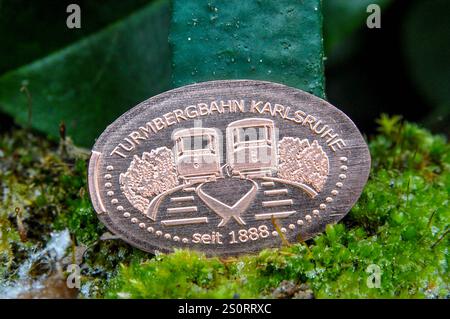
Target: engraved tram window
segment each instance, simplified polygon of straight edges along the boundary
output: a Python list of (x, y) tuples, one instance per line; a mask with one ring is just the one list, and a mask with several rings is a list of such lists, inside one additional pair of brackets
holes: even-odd
[(217, 133), (214, 129), (193, 128), (178, 131), (174, 134), (173, 139), (175, 143), (176, 156), (175, 161), (180, 177), (187, 179), (192, 178), (197, 178), (207, 176), (216, 176), (220, 175), (220, 157), (218, 152)]
[(182, 150), (187, 153), (204, 152), (210, 152), (214, 154), (215, 150), (212, 143), (213, 135), (209, 134), (205, 135), (201, 134), (203, 135), (188, 135), (180, 138), (182, 145)]
[[(89, 166), (89, 189), (92, 201), (99, 218), (112, 231), (128, 242), (146, 251), (170, 251), (176, 248), (188, 248), (203, 251), (209, 255), (234, 255), (281, 245), (281, 240), (295, 241), (300, 237), (305, 240), (324, 230), (328, 223), (336, 222), (343, 218), (358, 198), (367, 179), (370, 166), (370, 157), (364, 140), (354, 124), (339, 110), (327, 102), (300, 90), (269, 82), (235, 80), (199, 83), (176, 89), (148, 99), (111, 124), (99, 138), (95, 144)], [(201, 127), (194, 126), (194, 121), (201, 121)], [(132, 142), (139, 135), (139, 143)]]
[(237, 145), (236, 144), (244, 143), (267, 142), (270, 140), (270, 133), (268, 132), (269, 128), (270, 127), (264, 126), (255, 126), (253, 127), (241, 128), (237, 128), (233, 130), (235, 135), (236, 135), (235, 147), (239, 146)]
[(248, 174), (252, 173), (263, 174), (272, 174), (276, 169), (276, 146), (271, 142), (275, 139), (274, 130), (274, 124), (272, 120), (260, 118), (253, 118), (249, 119), (239, 120), (229, 124), (227, 128), (228, 158), (228, 163), (232, 170), (233, 174)]

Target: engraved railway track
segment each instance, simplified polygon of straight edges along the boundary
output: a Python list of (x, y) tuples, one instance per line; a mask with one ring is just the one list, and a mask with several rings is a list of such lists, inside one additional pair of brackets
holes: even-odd
[(269, 196), (286, 195), (288, 194), (288, 190), (285, 188), (283, 189), (267, 190), (264, 191), (264, 195)]
[[(293, 205), (293, 200), (289, 196), (289, 190), (278, 183), (273, 181), (261, 181), (259, 184), (260, 193), (264, 198), (269, 197), (274, 199), (270, 200), (262, 200), (261, 204), (265, 211), (255, 213), (253, 217), (256, 220), (268, 220), (273, 218), (280, 219), (286, 218), (296, 213), (296, 210), (276, 211), (272, 211), (270, 210), (280, 207)], [(167, 218), (161, 221), (162, 225), (167, 226), (179, 226), (193, 224), (203, 224), (213, 221), (207, 217), (193, 217), (193, 214), (200, 212), (198, 206), (188, 205), (199, 200), (198, 195), (195, 193), (187, 196), (181, 194), (178, 197), (178, 193), (168, 199), (171, 207), (166, 208), (167, 213), (174, 217)], [(187, 193), (195, 192), (196, 188), (194, 187), (187, 187), (181, 190), (182, 192)]]
[(177, 226), (184, 225), (195, 224), (208, 223), (208, 218), (206, 217), (198, 217), (194, 218), (186, 218), (178, 219), (162, 220), (161, 223), (165, 226)]
[(291, 215), (296, 213), (296, 211), (287, 211), (283, 212), (263, 213), (255, 214), (255, 219), (258, 220), (265, 220), (275, 218), (286, 218), (290, 216)]
[(194, 196), (182, 196), (180, 197), (174, 197), (170, 198), (170, 201), (175, 203), (182, 202), (190, 202), (194, 201)]

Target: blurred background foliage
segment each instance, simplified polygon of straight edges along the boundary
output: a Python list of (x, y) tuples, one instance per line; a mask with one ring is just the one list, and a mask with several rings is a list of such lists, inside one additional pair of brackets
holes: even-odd
[[(96, 137), (117, 117), (125, 111), (144, 99), (166, 90), (170, 87), (171, 68), (168, 35), (170, 16), (169, 1), (156, 1), (146, 5), (141, 1), (131, 1), (127, 6), (120, 1), (97, 2), (87, 1), (80, 1), (81, 15), (81, 29), (67, 29), (66, 24), (66, 6), (71, 2), (63, 1), (44, 1), (26, 5), (10, 1), (3, 4), (4, 16), (8, 26), (2, 29), (2, 37), (12, 38), (11, 43), (17, 37), (26, 43), (29, 38), (33, 44), (28, 48), (30, 57), (24, 52), (19, 62), (14, 51), (21, 51), (16, 43), (14, 50), (6, 46), (0, 49), (2, 53), (10, 51), (5, 58), (16, 64), (33, 61), (8, 71), (0, 78), (0, 108), (12, 115), (18, 124), (31, 126), (54, 137), (59, 137), (59, 124), (64, 120), (67, 132), (78, 145), (92, 146)], [(21, 6), (32, 8), (36, 7), (37, 12), (18, 20), (13, 12), (20, 12)], [(37, 50), (38, 46), (46, 47), (48, 33), (52, 36), (49, 48)], [(35, 28), (41, 31), (35, 39)], [(30, 106), (32, 110), (31, 117), (29, 112)], [(103, 19), (96, 18), (104, 15)], [(19, 34), (15, 35), (17, 29)]]
[[(105, 126), (126, 110), (144, 99), (173, 87), (171, 51), (167, 40), (170, 32), (171, 2), (167, 0), (93, 1), (76, 1), (82, 9), (82, 29), (70, 29), (66, 27), (66, 6), (73, 1), (42, 0), (31, 2), (24, 0), (15, 1), (3, 0), (0, 5), (0, 109), (3, 113), (0, 122), (2, 129), (10, 127), (13, 122), (32, 126), (54, 138), (59, 135), (58, 127), (61, 121), (66, 122), (67, 132), (79, 145), (90, 146)], [(407, 0), (324, 0), (322, 4), (326, 93), (327, 99), (347, 113), (366, 134), (374, 132), (374, 118), (383, 112), (390, 114), (401, 114), (407, 119), (422, 123), (434, 131), (448, 133), (450, 102), (448, 83), (450, 68), (448, 57), (450, 53), (450, 22), (446, 15), (450, 8), (450, 2), (443, 0)], [(382, 8), (380, 29), (370, 29), (366, 27), (367, 7), (371, 3), (379, 4)], [(319, 90), (312, 90), (316, 95), (321, 95)], [(274, 14), (280, 9), (273, 6)], [(273, 46), (273, 40), (265, 44)], [(309, 54), (300, 50), (298, 54)], [(30, 104), (32, 111), (29, 117)]]
[[(330, 101), (347, 112), (365, 132), (373, 132), (373, 118), (382, 112), (393, 114), (401, 114), (406, 118), (423, 124), (435, 132), (444, 132), (449, 135), (450, 105), (449, 89), (450, 69), (450, 20), (444, 16), (450, 9), (450, 2), (445, 0), (414, 0), (406, 1), (400, 0), (366, 1), (324, 0), (324, 38), (327, 60), (325, 65), (327, 97)], [(368, 3), (379, 3), (382, 9), (380, 29), (369, 29), (364, 25), (367, 15), (364, 11)]]
[[(183, 22), (174, 28), (172, 19), (173, 2), (168, 0), (38, 1), (0, 0), (0, 198), (0, 297), (17, 297), (231, 297), (239, 290), (243, 297), (303, 298), (308, 297), (411, 297), (448, 298), (449, 145), (444, 137), (428, 132), (449, 134), (450, 21), (447, 17), (450, 2), (446, 0), (323, 0), (321, 11), (320, 0), (292, 1), (292, 8), (274, 5), (260, 12), (251, 5), (243, 8), (255, 13), (251, 21), (264, 30), (272, 25), (256, 21), (258, 12), (264, 17), (291, 13), (309, 20), (306, 28), (289, 34), (288, 41), (276, 42), (277, 36), (264, 38), (267, 47), (281, 45), (297, 54), (292, 60), (282, 56), (264, 60), (255, 67), (257, 77), (267, 74), (267, 80), (278, 79), (268, 70), (286, 70), (310, 66), (309, 72), (300, 70), (291, 84), (321, 95), (348, 114), (365, 134), (372, 136), (369, 143), (373, 162), (370, 179), (359, 201), (342, 223), (332, 226), (313, 240), (231, 260), (210, 259), (186, 252), (153, 257), (114, 238), (97, 219), (90, 202), (86, 184), (86, 163), (90, 152), (76, 146), (65, 135), (72, 136), (76, 145), (89, 147), (110, 122), (140, 101), (184, 82), (202, 79), (179, 68), (176, 76), (172, 47), (186, 51)], [(61, 272), (52, 276), (56, 261), (64, 266), (73, 263), (81, 264), (82, 287), (79, 293), (67, 288)], [(381, 265), (386, 273), (380, 290), (368, 289), (365, 283), (367, 265), (374, 262)], [(71, 1), (79, 4), (82, 11), (82, 29), (68, 29), (66, 7)], [(381, 29), (366, 28), (367, 5), (373, 3), (381, 5)], [(225, 77), (234, 56), (243, 58), (246, 48), (237, 46), (224, 53), (227, 60), (220, 65)], [(201, 13), (205, 19), (217, 24), (217, 1), (210, 0)], [(239, 24), (230, 25), (220, 20), (219, 26), (239, 38), (246, 14), (242, 12)], [(385, 114), (402, 114), (403, 118), (420, 124), (404, 123), (400, 117)], [(255, 0), (255, 6), (269, 4), (270, 0)], [(322, 15), (323, 14), (323, 51), (320, 44)], [(190, 11), (178, 12), (180, 18), (188, 18)], [(241, 64), (241, 68), (253, 71), (252, 64)], [(190, 26), (198, 22), (197, 17), (191, 17)], [(323, 58), (325, 69), (316, 61)], [(182, 280), (184, 289), (175, 289)], [(63, 120), (67, 131), (59, 129)], [(262, 52), (273, 56), (276, 50)], [(178, 27), (181, 37), (173, 36)], [(19, 129), (18, 125), (34, 129)]]

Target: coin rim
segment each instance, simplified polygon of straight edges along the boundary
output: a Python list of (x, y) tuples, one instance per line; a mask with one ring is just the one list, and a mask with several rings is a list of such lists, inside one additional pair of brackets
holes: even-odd
[[(158, 105), (160, 101), (171, 99), (175, 94), (192, 90), (204, 90), (210, 88), (227, 87), (225, 88), (236, 87), (266, 86), (266, 90), (277, 92), (282, 91), (287, 94), (302, 94), (310, 101), (317, 101), (329, 107), (344, 117), (348, 124), (351, 124), (352, 128), (357, 134), (360, 140), (358, 152), (364, 160), (359, 165), (364, 174), (360, 174), (354, 181), (358, 181), (358, 185), (352, 185), (353, 190), (347, 199), (346, 211), (342, 211), (342, 215), (337, 218), (332, 218), (332, 223), (337, 223), (344, 218), (359, 199), (366, 184), (370, 173), (371, 163), (371, 159), (368, 146), (363, 136), (353, 121), (342, 111), (325, 100), (311, 94), (302, 90), (274, 82), (264, 81), (242, 79), (238, 80), (221, 80), (202, 82), (188, 85), (160, 93), (141, 102), (120, 116), (109, 125), (106, 128), (98, 138), (92, 148), (92, 154), (89, 161), (88, 176), (88, 186), (90, 197), (99, 220), (111, 231), (120, 238), (132, 246), (147, 252), (155, 254), (159, 252), (173, 252), (173, 249), (158, 246), (150, 241), (144, 241), (132, 235), (134, 233), (126, 233), (116, 227), (116, 225), (109, 216), (108, 207), (103, 212), (98, 208), (97, 193), (94, 186), (97, 181), (95, 178), (95, 169), (93, 166), (93, 158), (94, 152), (102, 153), (103, 148), (111, 138), (111, 134), (127, 119), (134, 118), (136, 113), (141, 113), (142, 109)], [(187, 246), (183, 249), (195, 250), (209, 256), (233, 256), (247, 254), (253, 254), (260, 251), (252, 251), (232, 252), (222, 251), (217, 255), (209, 249), (195, 249), (195, 246)], [(308, 233), (304, 240), (311, 239), (325, 230)], [(358, 192), (353, 191), (358, 188)]]

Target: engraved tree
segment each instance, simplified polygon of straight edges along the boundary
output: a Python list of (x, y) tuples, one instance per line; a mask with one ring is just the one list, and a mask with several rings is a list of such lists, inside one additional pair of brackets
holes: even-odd
[(176, 168), (172, 151), (164, 146), (150, 151), (150, 153), (144, 152), (141, 157), (135, 155), (129, 167), (125, 173), (120, 174), (120, 180), (121, 189), (129, 201), (135, 208), (144, 213), (150, 203), (150, 198), (155, 196), (175, 187), (179, 182)]
[(319, 192), (322, 190), (327, 178), (329, 171), (329, 158), (315, 139), (311, 145), (307, 139), (300, 140), (299, 138), (285, 137), (279, 142), (279, 164), (277, 174), (279, 178), (294, 182), (307, 184), (312, 186), (315, 190)]

